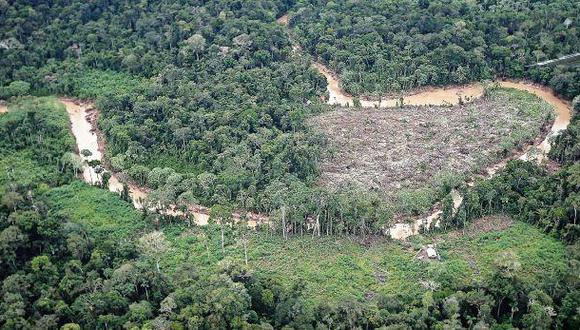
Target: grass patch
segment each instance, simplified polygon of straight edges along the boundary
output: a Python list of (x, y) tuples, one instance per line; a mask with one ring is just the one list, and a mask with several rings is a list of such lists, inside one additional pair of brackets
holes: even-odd
[(137, 93), (135, 92), (146, 90), (148, 85), (148, 81), (140, 77), (126, 73), (107, 70), (86, 69), (81, 72), (76, 72), (67, 68), (61, 73), (71, 85), (62, 88), (69, 89), (69, 94), (84, 99), (94, 99), (104, 95), (119, 95)]
[(70, 123), (64, 107), (54, 97), (24, 97), (15, 99), (8, 106), (8, 112), (0, 116), (0, 188), (4, 188), (9, 183), (16, 186), (32, 188), (40, 183), (47, 183), (54, 186), (69, 182), (72, 177), (69, 173), (63, 173), (58, 170), (57, 162), (65, 152), (73, 151), (75, 145), (74, 138), (69, 129)]
[(131, 203), (123, 201), (117, 194), (95, 187), (90, 186), (80, 181), (75, 181), (73, 183), (53, 189), (46, 193), (47, 200), (52, 209), (62, 215), (67, 217), (71, 222), (80, 224), (93, 235), (97, 240), (106, 239), (128, 239), (136, 236), (150, 229), (138, 210), (134, 209)]
[[(503, 231), (481, 233), (471, 237), (441, 235), (438, 250), (442, 257), (441, 262), (426, 262), (417, 260), (415, 256), (420, 246), (432, 242), (425, 237), (417, 237), (411, 245), (395, 242), (380, 242), (368, 248), (346, 238), (325, 237), (318, 239), (296, 237), (286, 241), (277, 236), (273, 237), (266, 233), (252, 233), (249, 242), (249, 266), (254, 272), (271, 275), (284, 285), (289, 287), (298, 282), (305, 282), (307, 299), (310, 303), (327, 302), (338, 302), (348, 296), (353, 296), (359, 299), (370, 299), (377, 294), (399, 295), (412, 301), (428, 289), (421, 283), (433, 282), (444, 288), (456, 289), (478, 282), (485, 281), (492, 274), (496, 257), (503, 251), (511, 250), (518, 256), (521, 266), (520, 275), (525, 284), (539, 283), (544, 276), (560, 276), (566, 268), (565, 249), (564, 245), (530, 225), (516, 222), (513, 226)], [(201, 272), (215, 269), (223, 258), (220, 249), (219, 228), (213, 227), (188, 229), (180, 226), (170, 226), (164, 230), (172, 246), (161, 264), (169, 273), (184, 263), (191, 263)], [(243, 249), (235, 234), (228, 230), (226, 238), (226, 258), (243, 264)]]
[(522, 267), (518, 274), (524, 283), (534, 287), (543, 282), (541, 278), (557, 276), (565, 271), (567, 267), (565, 255), (565, 246), (559, 241), (543, 233), (533, 226), (519, 222), (515, 222), (512, 227), (504, 231), (494, 231), (480, 234), (473, 237), (463, 236), (452, 239), (440, 244), (441, 255), (445, 259), (455, 260), (462, 259), (469, 262), (469, 268), (468, 277), (476, 281), (487, 279), (492, 272), (495, 259), (500, 253), (510, 250), (516, 254)]
[(59, 173), (57, 167), (48, 165), (40, 164), (35, 159), (33, 154), (29, 149), (1, 155), (0, 160), (0, 186), (3, 190), (9, 184), (24, 187), (33, 187), (40, 183), (44, 182), (56, 185), (62, 182), (68, 182), (70, 175)]

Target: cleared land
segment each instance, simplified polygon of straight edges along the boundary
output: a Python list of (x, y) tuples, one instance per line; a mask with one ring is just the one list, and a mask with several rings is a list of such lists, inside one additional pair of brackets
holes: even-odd
[(450, 176), (459, 177), (473, 173), (502, 157), (510, 151), (536, 138), (553, 114), (552, 107), (537, 97), (526, 92), (510, 89), (495, 88), (487, 90), (486, 95), (473, 103), (451, 107), (431, 106), (371, 109), (341, 108), (313, 117), (310, 124), (322, 131), (327, 138), (327, 146), (322, 158), (320, 183), (332, 189), (351, 184), (355, 184), (384, 192), (388, 198), (395, 195), (402, 190), (411, 191), (424, 187), (436, 188), (444, 178)]

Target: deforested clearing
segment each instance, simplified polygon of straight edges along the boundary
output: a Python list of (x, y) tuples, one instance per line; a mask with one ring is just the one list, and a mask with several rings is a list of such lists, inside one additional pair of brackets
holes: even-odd
[(489, 88), (483, 97), (472, 103), (450, 107), (432, 106), (369, 109), (349, 108), (338, 108), (312, 118), (310, 124), (318, 129), (326, 136), (327, 140), (321, 162), (320, 184), (332, 189), (352, 184), (383, 192), (387, 196), (393, 196), (400, 190), (413, 190), (425, 187), (434, 187), (447, 176), (460, 177), (474, 173), (506, 156), (511, 151), (532, 142), (553, 117), (553, 110), (550, 105), (533, 95), (512, 89)]

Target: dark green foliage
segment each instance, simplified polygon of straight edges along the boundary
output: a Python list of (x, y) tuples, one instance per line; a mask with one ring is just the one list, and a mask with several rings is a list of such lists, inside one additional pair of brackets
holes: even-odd
[(580, 96), (577, 96), (573, 102), (573, 109), (572, 118), (568, 128), (553, 139), (552, 146), (549, 157), (561, 163), (570, 164), (577, 162), (580, 160), (580, 136)]
[[(580, 182), (580, 164), (565, 166), (555, 173), (548, 175), (545, 170), (530, 162), (520, 161), (510, 161), (501, 174), (491, 179), (479, 182), (474, 188), (469, 190), (461, 207), (465, 213), (461, 216), (468, 220), (473, 220), (486, 214), (505, 213), (512, 215), (517, 219), (537, 226), (547, 233), (552, 233), (557, 237), (573, 244), (577, 239), (580, 231), (578, 217)], [(465, 223), (464, 219), (458, 220), (456, 215), (454, 225), (460, 227)]]
[[(58, 325), (73, 321), (92, 327), (97, 326), (99, 314), (120, 313), (126, 307), (129, 301), (146, 297), (149, 289), (162, 293), (165, 287), (164, 280), (154, 273), (149, 273), (149, 266), (141, 262), (127, 260), (136, 256), (135, 247), (111, 240), (102, 241), (96, 244), (93, 237), (80, 226), (69, 222), (64, 218), (52, 212), (41, 196), (29, 191), (27, 199), (14, 208), (6, 208), (6, 205), (0, 206), (0, 261), (1, 265), (0, 278), (3, 282), (0, 291), (0, 316), (0, 324), (7, 328), (30, 327), (52, 328)], [(136, 280), (133, 284), (126, 278), (121, 276), (132, 276)], [(152, 294), (152, 302), (159, 298)], [(106, 278), (108, 285), (101, 286)], [(50, 325), (43, 324), (50, 319)], [(15, 193), (24, 194), (20, 190)]]
[[(181, 1), (151, 2), (141, 5), (123, 2), (113, 4), (95, 3), (79, 3), (29, 4), (24, 1), (11, 2), (0, 15), (3, 23), (0, 29), (7, 46), (0, 49), (0, 86), (17, 79), (31, 82), (35, 94), (54, 93), (94, 99), (101, 112), (99, 125), (106, 135), (108, 157), (118, 165), (117, 170), (132, 173), (135, 166), (145, 166), (150, 169), (169, 167), (180, 173), (188, 175), (189, 182), (195, 184), (203, 177), (212, 176), (211, 186), (196, 195), (200, 202), (210, 205), (224, 199), (233, 202), (257, 199), (258, 193), (275, 180), (288, 181), (288, 176), (293, 176), (304, 182), (312, 182), (316, 175), (316, 158), (320, 138), (305, 128), (304, 119), (307, 115), (320, 111), (318, 98), (324, 91), (325, 79), (309, 66), (309, 61), (292, 54), (290, 41), (284, 28), (275, 23), (275, 18), (292, 3), (275, 1), (243, 2), (218, 1), (185, 3)], [(259, 204), (250, 203), (249, 208), (259, 208)]]
[(28, 94), (30, 90), (30, 84), (26, 82), (22, 81), (12, 81), (8, 86), (0, 87), (0, 99), (7, 99), (16, 96), (23, 96)]
[[(569, 243), (569, 266), (559, 263), (539, 280), (521, 273), (522, 264), (546, 268), (538, 253), (547, 258), (559, 255), (557, 248), (519, 256), (505, 247), (525, 240), (498, 239), (494, 232), (478, 237), (477, 248), (504, 251), (479, 280), (453, 281), (464, 265), (452, 259), (436, 271), (440, 283), (411, 283), (430, 288), (422, 294), (383, 295), (379, 293), (314, 304), (305, 298), (308, 285), (298, 281), (289, 286), (228, 257), (210, 254), (209, 243), (184, 261), (165, 241), (162, 231), (150, 236), (151, 225), (117, 196), (72, 180), (79, 167), (64, 110), (49, 99), (19, 99), (23, 94), (61, 94), (94, 99), (101, 112), (99, 125), (107, 137), (107, 163), (136, 181), (156, 189), (152, 195), (161, 203), (196, 199), (229, 215), (232, 206), (263, 210), (285, 221), (284, 233), (305, 234), (315, 218), (319, 220), (318, 234), (355, 234), (364, 238), (380, 232), (391, 211), (380, 208), (381, 196), (354, 188), (332, 194), (312, 186), (317, 174), (316, 160), (321, 139), (304, 126), (304, 118), (323, 110), (319, 100), (326, 86), (323, 77), (310, 68), (310, 61), (294, 54), (287, 33), (274, 19), (289, 9), (295, 14), (291, 23), (302, 45), (340, 73), (345, 89), (354, 94), (402, 90), (428, 84), (443, 85), (499, 76), (528, 77), (550, 85), (568, 98), (578, 93), (578, 69), (550, 68), (525, 70), (525, 64), (578, 50), (578, 20), (563, 23), (578, 12), (577, 2), (516, 2), (517, 8), (500, 1), (300, 1), (143, 1), (0, 1), (0, 98), (14, 98), (8, 114), (0, 114), (0, 328), (117, 329), (121, 328), (184, 329), (293, 328), (297, 329), (352, 328), (578, 328), (578, 202), (579, 180), (577, 119), (555, 142), (553, 157), (565, 165), (553, 175), (530, 163), (512, 162), (500, 176), (467, 191), (464, 204), (454, 215), (446, 201), (445, 224), (459, 226), (484, 214), (505, 212)], [(406, 254), (384, 256), (404, 274), (417, 274), (422, 268)], [(235, 228), (211, 226), (206, 232), (216, 252), (221, 230), (228, 242), (238, 237)], [(332, 267), (341, 267), (341, 275), (359, 267), (352, 256), (339, 256)], [(174, 241), (187, 240), (182, 228), (157, 222)], [(280, 243), (279, 257), (302, 255)], [(218, 265), (207, 270), (200, 265), (219, 261)], [(169, 271), (164, 266), (172, 262), (180, 264)], [(178, 255), (165, 263), (162, 257)]]
[(579, 29), (580, 23), (575, 18), (580, 9), (578, 2), (560, 1), (533, 1), (520, 2), (498, 1), (463, 1), (443, 0), (421, 1), (408, 0), (398, 1), (379, 1), (367, 0), (355, 1), (339, 0), (330, 2), (314, 0), (300, 2), (291, 12), (291, 25), (301, 44), (305, 49), (340, 74), (340, 79), (344, 89), (353, 95), (404, 91), (412, 88), (430, 85), (462, 84), (472, 81), (498, 77), (521, 78), (527, 77), (550, 86), (558, 93), (570, 99), (580, 93), (579, 70), (560, 67), (549, 67), (526, 69), (527, 65), (580, 51)]

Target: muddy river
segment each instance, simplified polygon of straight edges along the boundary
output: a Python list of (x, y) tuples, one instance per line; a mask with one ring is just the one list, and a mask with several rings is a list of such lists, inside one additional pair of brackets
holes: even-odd
[[(403, 104), (413, 106), (436, 105), (455, 105), (459, 103), (460, 99), (464, 101), (472, 100), (483, 95), (484, 89), (482, 85), (478, 84), (473, 84), (469, 85), (440, 88), (427, 88), (417, 93), (406, 95), (403, 98)], [(353, 97), (343, 91), (337, 78), (327, 67), (320, 63), (316, 62), (312, 65), (326, 77), (328, 83), (327, 88), (329, 96), (327, 103), (330, 105), (353, 106), (354, 102)], [(387, 98), (381, 101), (360, 99), (361, 107), (368, 107), (372, 108), (379, 107), (394, 107), (399, 106), (400, 98)]]
[[(92, 104), (64, 98), (58, 100), (65, 105), (68, 114), (71, 122), (71, 130), (76, 139), (78, 151), (89, 150), (92, 154), (87, 157), (81, 156), (85, 161), (95, 160), (102, 161), (102, 151), (104, 147), (103, 141), (99, 141), (99, 135), (97, 129), (93, 126), (94, 118), (97, 113)], [(140, 209), (144, 207), (154, 210), (154, 207), (146, 206), (145, 202), (147, 201), (148, 189), (132, 184), (128, 184), (131, 199), (135, 208)], [(197, 205), (189, 205), (187, 214), (193, 217), (193, 221), (198, 225), (207, 225), (209, 218), (209, 208)], [(102, 178), (93, 168), (85, 164), (83, 171), (83, 177), (84, 181), (90, 184), (100, 183)], [(116, 193), (120, 193), (123, 189), (123, 184), (113, 172), (108, 182), (109, 190)], [(267, 221), (266, 217), (253, 213), (246, 213), (249, 227), (255, 227), (258, 223), (262, 223)], [(183, 215), (183, 212), (177, 210), (172, 207), (168, 210), (163, 210), (164, 214), (173, 215)], [(235, 221), (241, 219), (241, 212), (236, 212), (232, 216)]]
[[(553, 106), (555, 111), (555, 119), (549, 131), (544, 139), (538, 144), (528, 146), (517, 158), (523, 160), (536, 161), (540, 163), (544, 161), (551, 147), (550, 142), (551, 137), (566, 129), (570, 122), (571, 118), (571, 104), (557, 97), (549, 88), (529, 83), (513, 81), (499, 81), (501, 87), (523, 90), (534, 94)], [(429, 227), (433, 221), (436, 221), (435, 226), (438, 226), (438, 220), (442, 212), (441, 210), (437, 210), (426, 218), (418, 219), (410, 223), (397, 223), (388, 230), (389, 235), (395, 239), (405, 239), (408, 237), (419, 233), (421, 226)], [(507, 165), (507, 160), (489, 166), (486, 170), (488, 179), (492, 177), (501, 169)], [(452, 194), (454, 205), (454, 213), (461, 204), (463, 198), (453, 189)], [(418, 93), (417, 97), (424, 93)]]
[[(538, 144), (527, 148), (518, 158), (525, 160), (543, 161), (546, 154), (550, 149), (549, 138), (565, 129), (571, 121), (571, 104), (560, 99), (548, 88), (516, 81), (502, 81), (498, 83), (503, 87), (514, 88), (527, 91), (538, 96), (554, 106), (556, 114), (555, 120), (545, 139)], [(93, 160), (102, 161), (102, 150), (104, 150), (104, 142), (99, 140), (99, 136), (91, 118), (97, 115), (91, 104), (64, 98), (58, 99), (65, 105), (71, 121), (71, 129), (76, 139), (79, 152), (86, 149), (90, 151), (92, 155), (83, 158), (88, 161)], [(462, 101), (467, 102), (483, 95), (484, 89), (480, 83), (467, 85), (442, 88), (427, 88), (415, 93), (403, 96), (404, 105), (420, 106), (425, 105), (455, 105)], [(329, 99), (327, 103), (331, 105), (353, 106), (353, 97), (343, 91), (335, 74), (322, 64), (316, 62), (312, 65), (327, 78)], [(419, 232), (421, 226), (429, 227), (434, 220), (437, 227), (437, 223), (442, 211), (436, 209), (432, 214), (425, 218), (418, 219), (410, 223), (397, 223), (387, 230), (388, 234), (395, 239), (404, 239)], [(204, 225), (208, 223), (209, 215), (209, 209), (199, 205), (190, 205), (188, 212), (198, 225)], [(142, 208), (148, 194), (148, 189), (134, 185), (129, 185), (130, 194), (135, 208)], [(392, 107), (399, 106), (400, 98), (387, 98), (381, 101), (373, 100), (361, 100), (361, 107)], [(90, 184), (98, 183), (102, 178), (91, 166), (85, 165), (83, 172), (83, 179)], [(268, 223), (267, 216), (251, 213), (246, 213), (249, 226), (254, 227), (259, 223)], [(123, 185), (117, 176), (113, 174), (108, 183), (109, 190), (117, 193), (123, 190)], [(508, 162), (504, 160), (487, 168), (488, 177), (492, 176)], [(455, 211), (460, 205), (462, 198), (454, 189), (452, 193)], [(276, 19), (281, 25), (288, 25), (289, 21), (288, 14)], [(0, 114), (7, 111), (7, 105), (0, 104)], [(171, 210), (165, 212), (172, 215), (183, 214), (179, 211)], [(233, 214), (234, 219), (240, 219), (240, 211)], [(300, 51), (299, 46), (295, 45), (293, 51)]]

